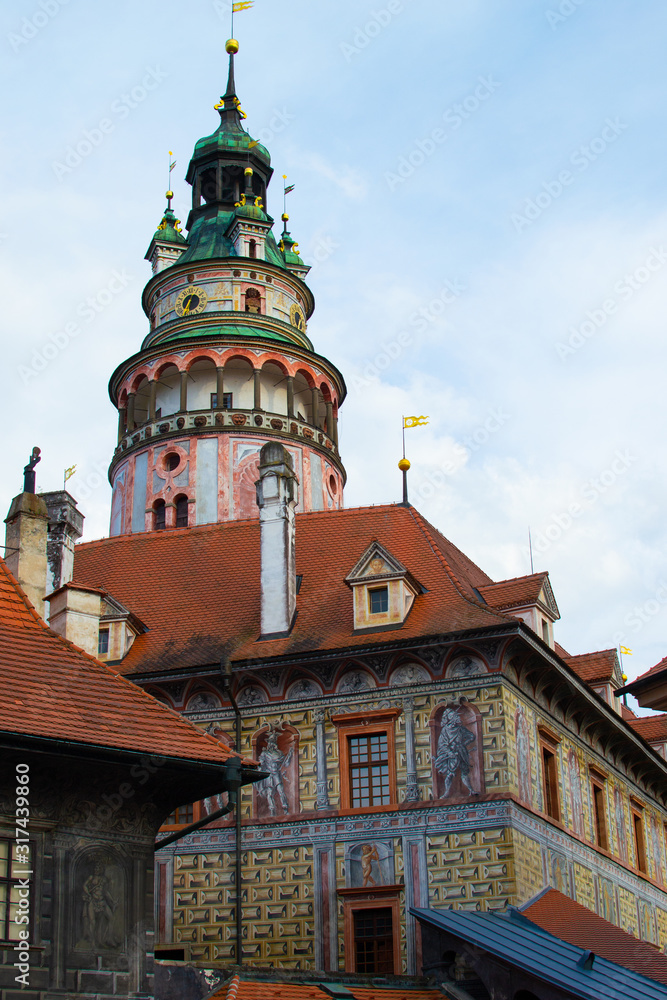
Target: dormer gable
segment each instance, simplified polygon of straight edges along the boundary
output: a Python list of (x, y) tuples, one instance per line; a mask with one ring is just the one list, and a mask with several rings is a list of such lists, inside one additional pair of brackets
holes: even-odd
[(374, 540), (345, 579), (353, 593), (354, 631), (393, 628), (399, 628), (406, 620), (416, 596), (423, 590), (404, 565), (392, 556), (378, 541)]
[(146, 625), (122, 604), (111, 596), (107, 594), (103, 596), (99, 627), (97, 657), (104, 662), (116, 662), (122, 660), (131, 647), (136, 637), (148, 630)]
[(545, 643), (554, 649), (553, 623), (561, 617), (553, 592), (547, 571), (515, 578), (496, 583), (480, 585), (478, 589), (485, 602), (494, 609), (504, 611), (524, 621)]

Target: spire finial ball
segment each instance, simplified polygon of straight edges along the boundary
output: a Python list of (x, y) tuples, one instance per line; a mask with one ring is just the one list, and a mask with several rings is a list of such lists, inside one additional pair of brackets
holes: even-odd
[(239, 44), (237, 40), (232, 38), (226, 41), (225, 45), (225, 49), (228, 54), (234, 54), (238, 53), (239, 49)]
[(252, 168), (251, 167), (247, 167), (246, 169), (245, 167), (244, 174), (247, 176), (252, 176), (254, 172)]
[(173, 199), (174, 195), (173, 191), (169, 190), (168, 190), (165, 195), (167, 199)]
[(286, 222), (289, 221), (289, 216), (287, 213), (283, 213), (281, 217), (282, 221)]
[(402, 458), (398, 463), (398, 467), (400, 471), (405, 472), (409, 470), (411, 466), (410, 462), (406, 458)]

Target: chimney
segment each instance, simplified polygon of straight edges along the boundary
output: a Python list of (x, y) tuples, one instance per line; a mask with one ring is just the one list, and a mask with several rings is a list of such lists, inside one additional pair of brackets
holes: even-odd
[(47, 547), (46, 594), (50, 594), (71, 581), (73, 575), (74, 549), (75, 542), (82, 536), (84, 516), (79, 512), (75, 499), (65, 489), (40, 494), (46, 505), (49, 517)]
[(292, 458), (285, 448), (277, 442), (269, 442), (262, 447), (260, 454), (259, 479), (256, 483), (257, 500), (260, 518), (261, 610), (261, 636), (265, 638), (273, 635), (289, 633), (296, 609), (295, 532), (295, 517), (294, 510), (298, 501), (298, 481), (293, 469)]
[(35, 494), (35, 466), (40, 460), (40, 449), (35, 447), (28, 464), (24, 469), (24, 491), (13, 499), (6, 520), (5, 556), (7, 566), (16, 578), (39, 614), (44, 618), (44, 601), (47, 564), (47, 530), (49, 518), (47, 507), (43, 499)]

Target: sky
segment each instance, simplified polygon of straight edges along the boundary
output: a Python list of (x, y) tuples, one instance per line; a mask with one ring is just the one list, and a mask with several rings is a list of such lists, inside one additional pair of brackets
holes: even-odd
[[(275, 172), (267, 209), (279, 220), (281, 174), (288, 175), (290, 228), (306, 263), (317, 306), (307, 331), (317, 350), (340, 368), (349, 389), (340, 420), (340, 449), (348, 474), (347, 507), (400, 501), (401, 415), (428, 415), (428, 425), (406, 431), (411, 503), (496, 580), (530, 573), (529, 527), (534, 570), (548, 570), (561, 615), (555, 637), (571, 654), (624, 645), (633, 651), (622, 663), (631, 679), (667, 655), (665, 316), (667, 312), (667, 179), (664, 166), (667, 5), (657, 0), (631, 6), (621, 0), (335, 0), (256, 0), (253, 9), (236, 14), (236, 81), (249, 132), (269, 147)], [(108, 398), (107, 381), (117, 364), (136, 351), (149, 328), (139, 300), (151, 269), (144, 256), (164, 208), (169, 149), (178, 163), (172, 177), (177, 215), (186, 220), (191, 192), (184, 178), (195, 141), (218, 127), (215, 105), (226, 84), (229, 0), (117, 0), (113, 5), (70, 0), (6, 0), (0, 9), (1, 142), (0, 269), (4, 451), (1, 508), (22, 488), (22, 470), (34, 444), (42, 449), (37, 489), (59, 489), (65, 467), (78, 466), (68, 486), (86, 517), (84, 541), (107, 535), (110, 494), (106, 474), (116, 438), (117, 415)]]

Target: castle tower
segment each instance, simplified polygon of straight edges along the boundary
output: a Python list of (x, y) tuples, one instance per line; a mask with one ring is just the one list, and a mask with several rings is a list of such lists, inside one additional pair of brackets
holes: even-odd
[(146, 254), (154, 270), (141, 299), (151, 326), (139, 352), (117, 367), (110, 381), (110, 396), (119, 413), (118, 442), (109, 470), (113, 493), (110, 534), (117, 535), (259, 516), (255, 493), (261, 447), (270, 441), (277, 441), (289, 451), (299, 484), (297, 512), (342, 508), (345, 473), (338, 451), (337, 412), (347, 392), (340, 372), (326, 359), (316, 354), (307, 335), (307, 322), (314, 310), (314, 298), (304, 279), (308, 272), (288, 231), (286, 214), (281, 240), (276, 242), (265, 203), (272, 170), (268, 151), (244, 130), (234, 77), (235, 42), (228, 42), (229, 74), (226, 92), (216, 107), (222, 120), (214, 134), (198, 140), (185, 178), (193, 187), (186, 239), (171, 207), (172, 192), (167, 192), (168, 206)]

